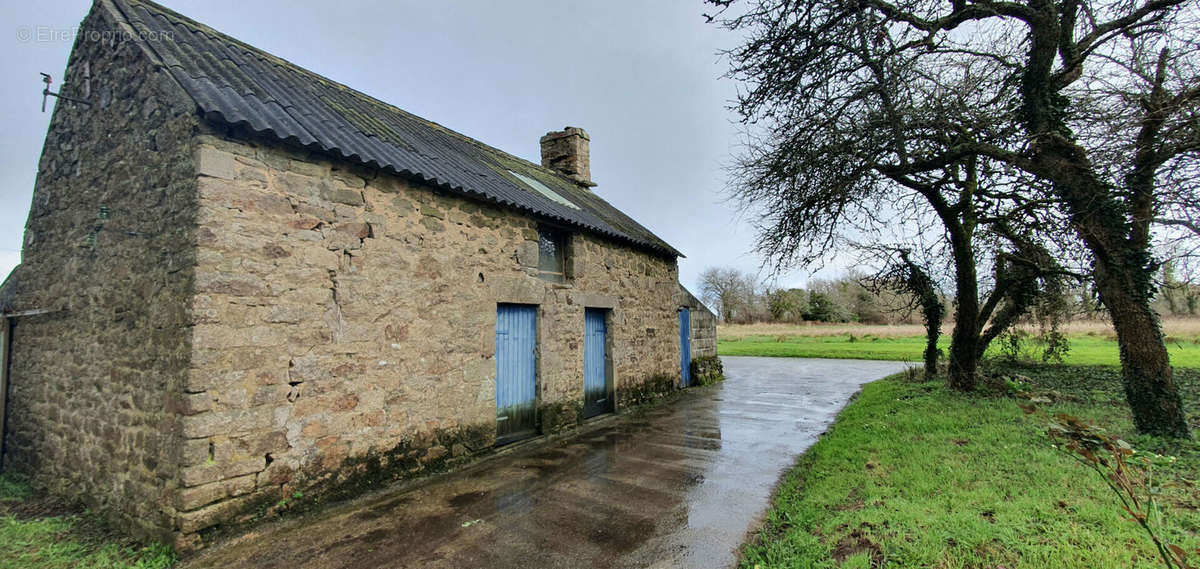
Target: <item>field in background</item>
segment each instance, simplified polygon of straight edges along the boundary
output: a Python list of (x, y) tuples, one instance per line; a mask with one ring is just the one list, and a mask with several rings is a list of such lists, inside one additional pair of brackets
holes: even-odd
[[(924, 348), (924, 328), (918, 325), (802, 324), (752, 324), (748, 325), (723, 325), (718, 327), (718, 351), (722, 355), (894, 360), (920, 362)], [(1070, 348), (1064, 363), (1080, 365), (1119, 365), (1119, 358), (1116, 337), (1109, 323), (1104, 321), (1077, 321), (1067, 325), (1061, 330), (1068, 336)], [(1200, 319), (1164, 319), (1163, 323), (1173, 366), (1200, 368)], [(1026, 328), (1030, 335), (1023, 342), (1019, 357), (1040, 361), (1042, 349), (1033, 337), (1038, 331), (1034, 328)], [(939, 344), (944, 354), (949, 345), (949, 333), (953, 324), (947, 324), (943, 329), (943, 336)], [(988, 353), (992, 356), (1003, 356), (1000, 343), (994, 343)]]
[[(830, 324), (809, 322), (798, 324), (770, 323), (718, 325), (718, 333), (721, 338), (738, 339), (750, 336), (776, 335), (794, 335), (812, 337), (855, 335), (859, 336), (872, 335), (880, 337), (924, 336), (924, 327), (920, 325), (878, 325), (848, 324)], [(1105, 337), (1115, 340), (1115, 335), (1110, 322), (1102, 320), (1080, 320), (1068, 323), (1061, 330), (1068, 335), (1084, 335)], [(1164, 332), (1170, 337), (1174, 336), (1191, 339), (1200, 338), (1200, 318), (1168, 318), (1162, 320)], [(953, 326), (953, 322), (947, 322), (942, 327), (943, 334), (949, 334)], [(1036, 332), (1036, 328), (1025, 326), (1026, 331)]]

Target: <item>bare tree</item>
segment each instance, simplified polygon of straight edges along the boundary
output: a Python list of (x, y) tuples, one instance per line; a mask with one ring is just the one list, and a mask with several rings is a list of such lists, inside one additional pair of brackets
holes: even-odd
[[(769, 132), (751, 141), (737, 163), (734, 192), (744, 206), (761, 208), (767, 212), (760, 224), (760, 250), (782, 266), (792, 262), (809, 266), (842, 241), (845, 234), (871, 233), (896, 224), (915, 223), (920, 230), (940, 233), (950, 256), (956, 302), (946, 384), (958, 390), (971, 390), (975, 386), (979, 361), (992, 337), (983, 332), (997, 307), (1015, 308), (1007, 289), (1019, 285), (1012, 279), (997, 280), (991, 291), (980, 290), (979, 261), (986, 256), (981, 245), (998, 237), (989, 226), (1028, 217), (1030, 211), (1050, 203), (1044, 196), (1013, 192), (1014, 176), (1002, 172), (996, 162), (973, 154), (942, 165), (914, 164), (911, 159), (932, 152), (943, 152), (964, 137), (949, 119), (970, 125), (977, 136), (1000, 141), (1012, 135), (1012, 127), (976, 110), (993, 102), (977, 95), (986, 92), (987, 72), (951, 66), (946, 80), (933, 75), (901, 85), (897, 84), (907, 67), (886, 59), (897, 47), (865, 39), (861, 34), (847, 39), (859, 56), (875, 64), (861, 79), (867, 92), (854, 101), (822, 89), (828, 100), (791, 101), (795, 106), (815, 105), (810, 117), (800, 113), (768, 115)], [(746, 69), (756, 69), (750, 60), (734, 58)], [(871, 105), (871, 97), (877, 92), (889, 93)], [(749, 114), (746, 100), (739, 109)], [(858, 114), (846, 112), (858, 106)]]
[[(852, 208), (864, 208), (867, 220), (888, 210), (888, 185), (914, 186), (948, 178), (957, 167), (994, 169), (1037, 181), (1027, 192), (1013, 192), (1011, 206), (1037, 216), (1031, 207), (1052, 199), (1091, 254), (1096, 289), (1112, 318), (1120, 346), (1125, 392), (1140, 431), (1179, 438), (1190, 436), (1157, 318), (1150, 305), (1156, 268), (1151, 252), (1150, 226), (1161, 210), (1159, 177), (1175, 173), (1186, 178), (1200, 146), (1200, 83), (1194, 70), (1200, 58), (1193, 42), (1197, 8), (1195, 0), (950, 0), (810, 0), (750, 0), (737, 7), (741, 13), (717, 16), (726, 27), (743, 33), (746, 43), (730, 52), (731, 75), (745, 84), (735, 108), (757, 131), (740, 186), (745, 197), (774, 199), (799, 206), (770, 215), (762, 243), (780, 261), (806, 260), (805, 245), (830, 246), (834, 234), (821, 227)], [(807, 218), (796, 213), (824, 209), (831, 213)], [(724, 11), (735, 0), (707, 0)], [(842, 193), (810, 191), (814, 188), (839, 186)]]
[(700, 290), (703, 300), (715, 309), (723, 322), (728, 323), (734, 322), (735, 318), (747, 316), (754, 304), (755, 286), (755, 280), (752, 276), (731, 268), (721, 268), (711, 267), (703, 271), (700, 276)]

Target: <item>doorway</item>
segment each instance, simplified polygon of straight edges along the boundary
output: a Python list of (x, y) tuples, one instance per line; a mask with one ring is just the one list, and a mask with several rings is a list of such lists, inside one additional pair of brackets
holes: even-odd
[(513, 442), (536, 434), (537, 307), (530, 305), (500, 304), (497, 310), (496, 339), (496, 351), (497, 373), (496, 377), (497, 445)]
[(691, 330), (690, 321), (690, 312), (688, 308), (680, 308), (679, 315), (681, 358), (681, 387), (688, 387), (691, 385), (690, 369), (691, 358), (690, 341), (690, 334)]
[(584, 419), (613, 411), (613, 391), (607, 333), (607, 309), (587, 308), (585, 312), (584, 369)]

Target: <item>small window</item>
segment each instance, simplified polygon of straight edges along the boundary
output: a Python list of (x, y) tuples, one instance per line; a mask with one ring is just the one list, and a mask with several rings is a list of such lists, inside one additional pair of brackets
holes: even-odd
[(568, 235), (564, 232), (543, 228), (539, 232), (539, 258), (538, 269), (540, 278), (554, 282), (563, 282), (567, 280)]

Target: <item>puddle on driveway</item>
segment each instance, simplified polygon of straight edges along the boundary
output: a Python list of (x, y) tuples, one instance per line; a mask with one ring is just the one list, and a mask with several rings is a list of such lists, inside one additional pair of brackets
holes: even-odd
[(712, 568), (733, 566), (738, 546), (766, 509), (770, 494), (781, 473), (812, 443), (861, 384), (901, 370), (905, 364), (893, 362), (724, 357), (727, 379), (722, 385), (692, 390), (674, 401), (546, 447), (531, 448), (489, 461), (485, 467), (448, 475), (410, 492), (385, 494), (334, 508), (315, 517), (263, 527), (251, 537), (205, 551), (182, 564), (189, 568), (330, 568), (485, 567), (489, 568), (662, 567)]

